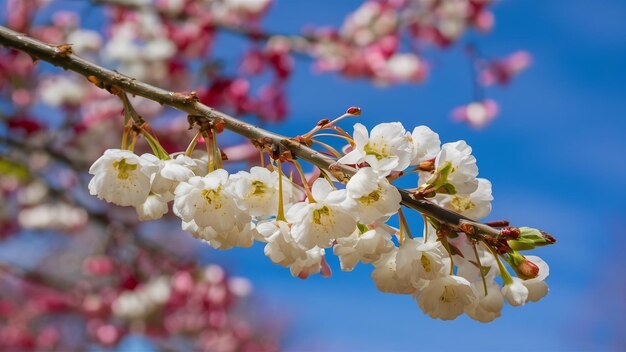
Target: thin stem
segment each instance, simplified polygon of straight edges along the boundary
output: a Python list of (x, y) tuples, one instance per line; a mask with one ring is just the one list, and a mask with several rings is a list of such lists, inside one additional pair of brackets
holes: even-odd
[(260, 163), (261, 167), (265, 167), (265, 158), (263, 150), (262, 149), (259, 151), (260, 155)]
[(488, 290), (485, 276), (483, 272), (483, 269), (479, 255), (475, 244), (474, 241), (471, 241), (472, 246), (473, 250), (478, 266), (479, 270), (482, 280), (485, 297), (486, 296), (488, 295)]
[(123, 129), (122, 137), (121, 142), (121, 150), (127, 150), (128, 146), (128, 135), (130, 131), (130, 128), (126, 126)]
[(134, 152), (135, 146), (138, 136), (138, 134), (134, 132), (132, 132), (132, 136), (131, 141), (128, 147), (128, 150)]
[(399, 224), (399, 232), (398, 241), (400, 246), (402, 246), (404, 243), (404, 226), (402, 221), (400, 221)]
[(195, 148), (197, 144), (197, 142), (202, 133), (200, 132), (202, 131), (198, 131), (193, 138), (186, 149), (184, 153), (185, 156), (190, 157), (191, 157)]
[(206, 151), (208, 156), (208, 164), (207, 168), (208, 173), (210, 173), (214, 171), (214, 163), (213, 158), (214, 156), (213, 151), (212, 140), (206, 132), (202, 132), (203, 138), (205, 142)]
[(299, 173), (301, 178), (302, 183), (307, 195), (307, 197), (310, 203), (314, 203), (316, 202), (309, 187), (308, 182), (304, 173), (301, 164), (295, 159), (292, 161)]
[(323, 133), (318, 133), (313, 136), (314, 137), (322, 137), (320, 136), (331, 137), (340, 138), (345, 140), (352, 145), (354, 142), (352, 138), (348, 136), (340, 135), (342, 134)]
[(413, 239), (414, 238), (409, 228), (408, 224), (401, 208), (399, 210), (398, 208), (398, 213), (401, 224), (403, 224), (407, 234), (409, 238)]
[(145, 125), (143, 125), (140, 131), (143, 137), (144, 137), (154, 153), (159, 159), (166, 160), (170, 159), (169, 155), (154, 136), (145, 128)]
[(311, 129), (311, 130), (301, 136), (305, 139), (310, 139), (317, 131), (321, 130), (321, 126), (317, 125), (316, 126)]
[(217, 135), (214, 130), (215, 129), (211, 129), (211, 133), (210, 136), (212, 137), (213, 143), (214, 160), (217, 168), (223, 168), (222, 162), (222, 158), (220, 150), (218, 144), (217, 139)]
[(283, 175), (282, 171), (281, 162), (280, 160), (276, 160), (278, 172), (278, 189), (279, 195), (278, 204), (278, 208), (276, 220), (279, 221), (286, 221), (286, 218), (284, 213), (283, 194)]
[(335, 125), (342, 120), (348, 117), (355, 117), (358, 115), (348, 114), (350, 113), (346, 113), (338, 117), (331, 121), (328, 125), (333, 126)]
[(448, 238), (444, 235), (441, 240), (444, 247), (449, 255), (450, 261), (450, 275), (454, 275), (454, 264), (452, 252), (449, 245)]
[(489, 245), (485, 244), (485, 245), (488, 249), (494, 256), (498, 265), (500, 272), (504, 285), (508, 285), (513, 283), (513, 280), (511, 276), (506, 268), (502, 263), (497, 252), (491, 247)]
[(429, 222), (427, 217), (423, 214), (421, 214), (422, 217), (424, 221), (424, 242), (425, 244), (428, 240), (429, 230)]
[(333, 188), (334, 189), (336, 189), (336, 187), (333, 180), (331, 178), (327, 173), (325, 170), (317, 168), (320, 170), (320, 174), (326, 179)]
[(341, 128), (342, 127), (337, 126), (333, 126), (332, 129), (344, 136), (347, 137), (350, 142), (351, 145), (354, 145), (354, 142), (351, 135)]
[(338, 158), (341, 158), (342, 156), (336, 149), (331, 146), (327, 144), (314, 139), (310, 140), (314, 143), (318, 144), (327, 149), (327, 150)]
[(121, 99), (124, 106), (124, 124), (128, 124), (131, 119), (133, 123), (139, 127), (141, 127), (145, 122), (141, 116), (137, 112), (134, 108), (127, 96), (126, 92), (120, 92), (116, 95)]

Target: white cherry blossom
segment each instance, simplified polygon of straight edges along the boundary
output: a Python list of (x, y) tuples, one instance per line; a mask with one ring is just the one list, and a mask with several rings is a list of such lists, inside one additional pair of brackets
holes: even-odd
[(150, 160), (159, 166), (159, 171), (154, 174), (152, 179), (151, 190), (154, 193), (161, 195), (169, 201), (173, 199), (173, 193), (179, 182), (186, 181), (195, 175), (194, 170), (197, 169), (197, 163), (192, 159), (184, 155), (177, 155), (174, 159), (160, 160), (152, 155), (148, 154), (145, 154), (141, 157)]
[(527, 280), (523, 282), (524, 286), (528, 289), (528, 301), (534, 302), (538, 302), (542, 298), (546, 296), (549, 290), (549, 288), (545, 281), (534, 281), (534, 279), (530, 279), (532, 280)]
[(476, 293), (477, 298), (472, 305), (468, 306), (465, 310), (466, 314), (473, 319), (482, 322), (489, 322), (499, 317), (504, 304), (504, 297), (501, 292), (499, 285), (492, 281), (487, 283), (487, 295), (485, 295), (482, 281), (477, 281), (472, 283), (472, 287)]
[(315, 247), (310, 249), (305, 252), (306, 256), (304, 257), (298, 257), (294, 263), (289, 266), (292, 276), (297, 277), (304, 279), (313, 274), (319, 273), (322, 268), (322, 262), (325, 254), (325, 250), (319, 247)]
[(167, 203), (160, 195), (152, 194), (147, 197), (146, 201), (139, 205), (135, 207), (140, 221), (155, 220), (159, 219), (168, 212), (168, 207)]
[(386, 220), (391, 216), (397, 212), (400, 207), (401, 196), (398, 190), (383, 176), (377, 173), (371, 167), (366, 167), (359, 170), (348, 182), (346, 186), (347, 196), (345, 204), (346, 208), (351, 211), (360, 222), (367, 224)]
[(291, 232), (298, 243), (306, 249), (310, 249), (316, 246), (323, 248), (330, 247), (332, 240), (339, 238), (348, 236), (356, 229), (356, 221), (354, 218), (342, 204), (345, 200), (346, 194), (346, 190), (333, 190), (331, 185), (324, 179), (317, 179), (312, 186), (312, 193), (315, 203), (310, 203), (306, 201), (297, 203), (290, 207), (286, 215), (287, 221), (292, 224)]
[[(276, 214), (277, 210), (279, 194), (278, 191), (278, 172), (255, 166), (251, 168), (250, 172), (245, 171), (241, 171), (236, 174), (231, 176), (231, 181), (232, 185), (231, 189), (236, 198), (236, 202), (241, 209), (247, 211), (251, 215), (257, 217), (268, 217)], [(285, 208), (289, 207), (291, 203), (300, 199), (301, 195), (300, 191), (293, 186), (290, 180), (283, 176), (283, 200)]]
[(290, 269), (292, 276), (299, 277), (304, 279), (313, 274), (319, 273), (322, 267), (321, 263), (325, 254), (325, 250), (316, 246), (307, 250), (301, 247), (295, 240), (290, 232), (289, 224), (280, 220), (276, 221), (268, 221), (260, 223), (257, 228), (259, 234), (267, 243), (264, 249), (264, 253), (274, 263)]
[(397, 272), (399, 276), (410, 282), (415, 286), (420, 287), (423, 280), (433, 280), (444, 275), (448, 275), (450, 268), (450, 259), (443, 245), (438, 241), (431, 241), (424, 243), (423, 238), (415, 238), (413, 239), (405, 239), (404, 243), (399, 248), (396, 259)]
[(238, 208), (235, 203), (233, 195), (228, 188), (228, 172), (222, 169), (218, 169), (203, 177), (195, 176), (184, 182), (182, 182), (176, 187), (174, 205), (175, 212), (183, 221), (188, 222), (194, 220), (198, 227), (210, 227), (218, 232), (229, 231), (236, 227), (240, 228), (250, 222), (251, 218), (250, 215)]
[(263, 241), (267, 243), (264, 250), (265, 255), (269, 257), (273, 263), (286, 267), (289, 267), (299, 259), (306, 259), (306, 251), (301, 247), (297, 243), (290, 232), (289, 224), (284, 221), (277, 220), (279, 221), (268, 221), (260, 223), (257, 227), (259, 234), (263, 239)]
[(448, 183), (454, 186), (456, 193), (463, 194), (469, 194), (475, 191), (478, 186), (478, 182), (476, 178), (478, 174), (478, 168), (476, 164), (476, 158), (471, 154), (472, 148), (466, 142), (461, 140), (456, 142), (444, 144), (441, 150), (435, 160), (435, 169), (439, 170), (449, 164), (452, 168), (448, 176)]
[(469, 218), (477, 220), (486, 217), (491, 211), (491, 201), (493, 200), (492, 191), (492, 186), (489, 180), (482, 178), (477, 178), (477, 189), (470, 194), (463, 194), (459, 193), (451, 195), (445, 194), (437, 194), (432, 200), (439, 205), (446, 208), (461, 214)]
[(417, 301), (420, 308), (428, 315), (433, 318), (445, 320), (451, 320), (461, 315), (468, 306), (472, 305), (477, 298), (475, 292), (472, 288), (470, 282), (460, 276), (447, 275), (428, 282), (428, 284), (417, 296)]
[(213, 248), (221, 250), (226, 250), (235, 247), (242, 247), (244, 248), (252, 246), (256, 230), (253, 227), (251, 222), (240, 222), (230, 229), (223, 231), (216, 231), (212, 226), (200, 227), (193, 221), (182, 223), (182, 229), (189, 232), (195, 237), (206, 242)]
[(396, 247), (391, 240), (391, 234), (380, 226), (361, 233), (360, 229), (355, 230), (350, 236), (337, 239), (337, 243), (333, 246), (333, 253), (340, 258), (341, 271), (352, 271), (359, 261), (363, 263), (371, 263), (379, 260), (381, 256), (392, 251)]
[(416, 126), (411, 134), (407, 133), (407, 137), (412, 144), (411, 165), (418, 165), (422, 162), (435, 158), (440, 150), (441, 144), (439, 135), (426, 126)]
[(413, 150), (413, 145), (406, 137), (406, 131), (400, 122), (382, 123), (376, 126), (368, 133), (366, 127), (359, 123), (354, 125), (354, 132), (353, 136), (355, 145), (354, 149), (338, 160), (340, 163), (349, 164), (358, 164), (366, 161), (372, 168), (384, 175), (388, 174), (392, 171), (401, 171), (407, 168), (411, 161)]
[(289, 224), (281, 220), (275, 221), (267, 221), (260, 223), (257, 227), (259, 234), (267, 243), (264, 250), (265, 254), (272, 262), (281, 266), (289, 268), (292, 276), (299, 277), (304, 279), (311, 275), (318, 273), (322, 267), (322, 260), (324, 256), (324, 249), (316, 247), (307, 250), (298, 244), (290, 233)]
[(512, 279), (512, 283), (505, 285), (502, 289), (502, 294), (506, 299), (508, 303), (512, 306), (521, 306), (527, 303), (528, 299), (529, 291), (520, 278), (514, 277)]
[(150, 180), (153, 173), (157, 171), (157, 167), (151, 163), (131, 152), (126, 150), (112, 149), (108, 149), (104, 153), (89, 169), (89, 173), (95, 176), (90, 181), (88, 187), (91, 195), (95, 195), (99, 198), (121, 206), (137, 206), (146, 201), (150, 191)]
[(410, 294), (416, 292), (416, 288), (412, 285), (410, 281), (399, 276), (396, 269), (396, 258), (399, 250), (395, 247), (389, 253), (382, 256), (378, 261), (373, 264), (375, 268), (372, 272), (371, 276), (376, 286), (380, 291), (384, 292), (402, 294)]
[[(454, 241), (454, 245), (460, 250), (463, 255), (463, 257), (456, 255), (454, 257), (455, 264), (457, 265), (457, 275), (465, 278), (471, 282), (482, 280), (481, 272), (478, 267), (477, 263), (476, 256), (469, 242), (459, 243), (458, 241)], [(488, 269), (483, 269), (483, 272), (488, 280), (492, 279), (496, 276), (501, 275), (495, 258), (492, 253), (485, 249), (481, 246), (477, 246), (476, 249), (481, 266)]]

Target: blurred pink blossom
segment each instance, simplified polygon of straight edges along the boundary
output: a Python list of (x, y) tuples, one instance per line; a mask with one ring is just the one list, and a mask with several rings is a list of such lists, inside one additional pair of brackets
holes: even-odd
[(453, 119), (457, 121), (467, 122), (473, 127), (479, 129), (484, 127), (493, 121), (497, 115), (499, 110), (498, 105), (495, 101), (488, 99), (485, 100), (473, 102), (469, 104), (455, 108), (452, 113)]

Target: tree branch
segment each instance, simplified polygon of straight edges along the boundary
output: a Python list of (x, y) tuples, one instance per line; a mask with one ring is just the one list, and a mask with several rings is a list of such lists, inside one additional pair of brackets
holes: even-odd
[[(172, 92), (156, 87), (119, 73), (97, 65), (71, 53), (67, 45), (53, 46), (0, 26), (0, 45), (27, 53), (34, 59), (39, 59), (83, 75), (93, 82), (98, 82), (105, 87), (114, 87), (131, 94), (143, 97), (185, 112), (191, 115), (204, 117), (212, 121), (221, 120), (226, 128), (250, 140), (265, 140), (289, 149), (293, 155), (309, 162), (324, 170), (329, 170), (339, 181), (346, 182), (356, 172), (354, 168), (337, 163), (334, 159), (328, 157), (285, 136), (273, 133), (247, 123), (198, 102), (194, 94), (185, 94)], [(462, 224), (472, 225), (476, 231), (492, 235), (499, 235), (500, 231), (487, 225), (478, 223), (464, 216), (441, 207), (427, 200), (414, 198), (409, 190), (399, 189), (402, 196), (402, 204), (420, 212), (458, 230)]]

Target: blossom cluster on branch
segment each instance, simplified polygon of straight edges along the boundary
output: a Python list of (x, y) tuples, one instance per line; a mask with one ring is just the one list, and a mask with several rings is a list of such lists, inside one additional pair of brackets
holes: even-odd
[[(500, 316), (505, 298), (510, 305), (517, 306), (542, 298), (548, 290), (544, 281), (550, 268), (537, 256), (524, 257), (519, 251), (553, 243), (553, 237), (534, 229), (509, 227), (506, 223), (499, 224), (501, 231), (483, 233), (474, 221), (485, 217), (491, 212), (491, 182), (478, 176), (478, 168), (471, 149), (464, 140), (441, 145), (438, 134), (423, 125), (408, 133), (400, 122), (378, 124), (369, 131), (360, 123), (355, 124), (353, 136), (347, 133), (337, 124), (342, 120), (362, 114), (360, 109), (352, 107), (345, 114), (333, 120), (324, 119), (308, 132), (293, 139), (295, 143), (306, 145), (319, 144), (341, 164), (352, 166), (357, 170), (342, 190), (336, 187), (341, 183), (333, 176), (332, 169), (320, 168), (308, 178), (291, 150), (264, 139), (252, 140), (263, 154), (267, 153), (273, 163), (232, 174), (221, 165), (227, 157), (219, 147), (218, 136), (224, 129), (224, 120), (189, 116), (190, 128), (197, 126), (199, 130), (185, 151), (169, 154), (159, 145), (157, 136), (150, 133), (144, 121), (126, 120), (130, 126), (122, 137), (122, 149), (109, 149), (90, 167), (89, 193), (109, 202), (123, 206), (134, 206), (141, 220), (159, 219), (169, 211), (168, 202), (173, 201), (172, 212), (182, 220), (182, 228), (217, 249), (252, 246), (254, 240), (266, 243), (264, 252), (273, 263), (289, 268), (292, 275), (304, 279), (313, 274), (331, 275), (331, 270), (324, 256), (330, 248), (339, 258), (342, 270), (350, 271), (360, 262), (374, 264), (372, 278), (379, 289), (385, 292), (414, 295), (420, 308), (433, 318), (453, 319), (464, 313), (477, 320), (487, 322)], [(418, 185), (412, 192), (412, 198), (426, 199), (469, 220), (454, 228), (435, 216), (424, 215), (424, 237), (413, 237), (401, 206), (402, 196), (392, 182), (413, 172), (419, 173)], [(135, 142), (125, 145), (130, 136), (135, 140), (142, 135), (153, 150), (153, 154), (136, 155), (133, 151)], [(336, 137), (348, 143), (340, 151), (319, 140), (325, 137)], [(283, 165), (292, 163), (297, 173), (288, 177), (284, 175)], [(400, 225), (397, 230), (386, 222), (397, 213)], [(194, 152), (200, 140), (207, 146), (201, 157)], [(516, 277), (512, 277), (504, 263), (514, 270)]]

